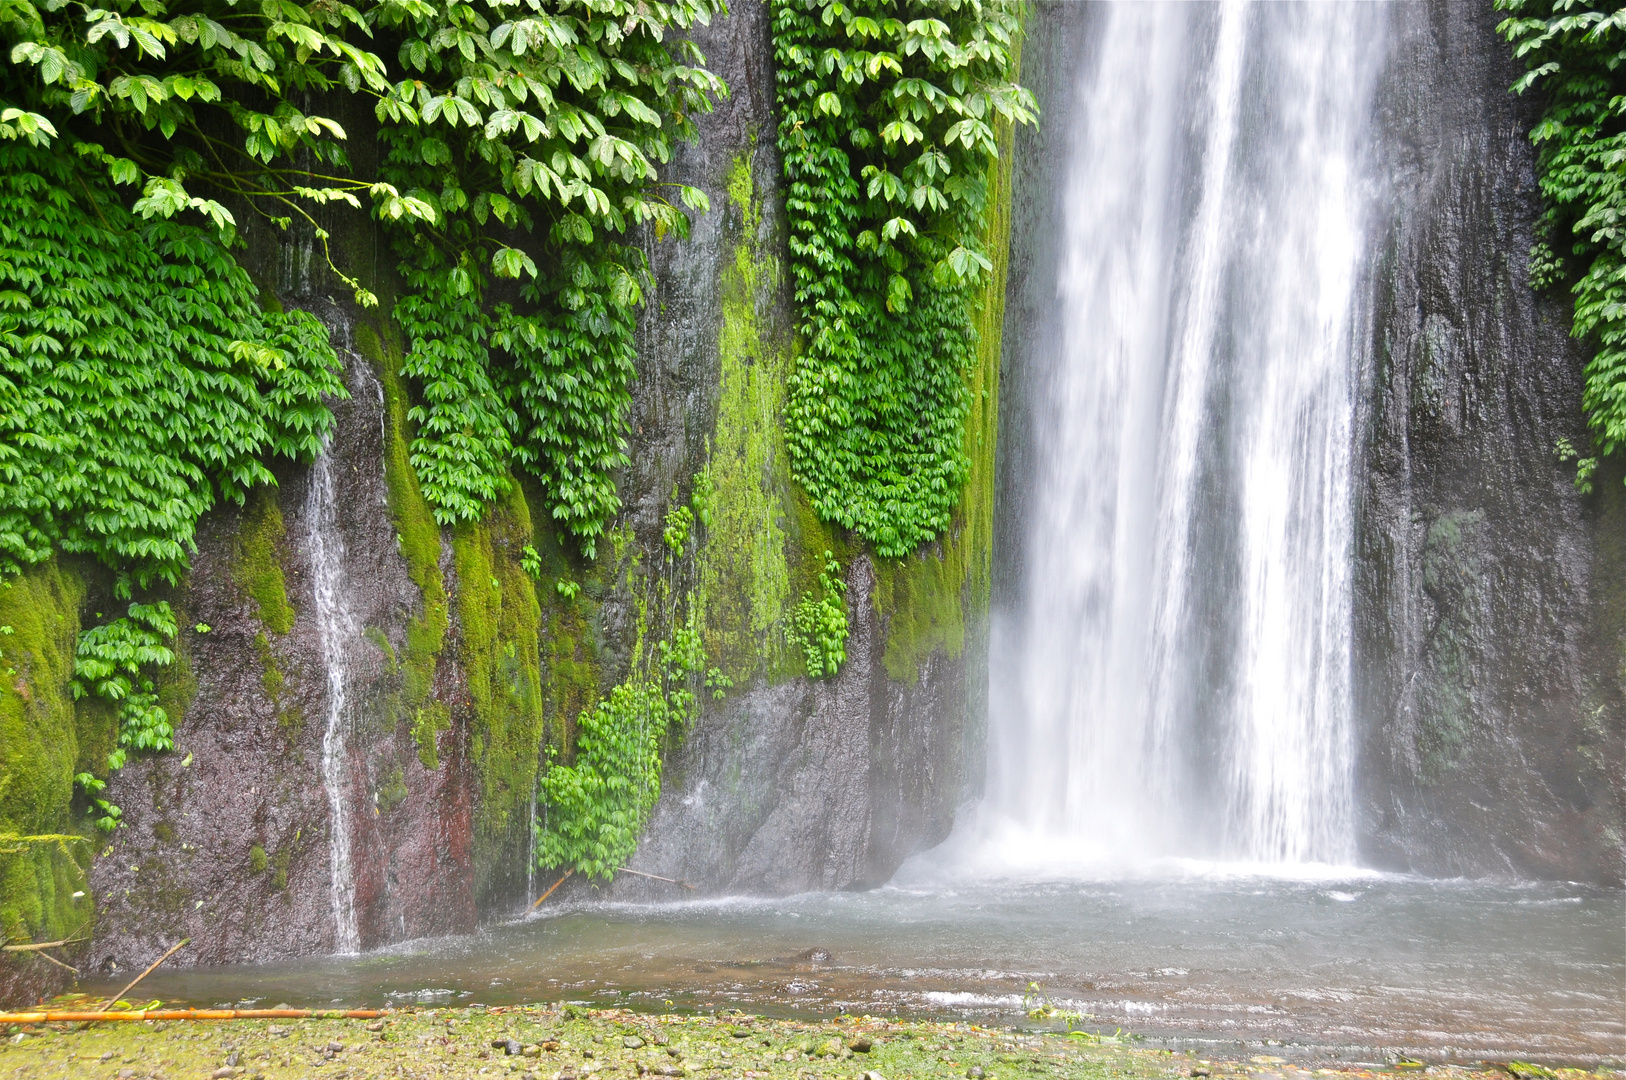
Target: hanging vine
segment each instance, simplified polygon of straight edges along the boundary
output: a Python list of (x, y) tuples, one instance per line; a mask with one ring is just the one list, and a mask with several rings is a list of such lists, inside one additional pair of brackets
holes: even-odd
[(788, 189), (791, 265), (805, 350), (792, 374), (786, 411), (787, 441), (793, 472), (821, 517), (859, 532), (884, 556), (902, 556), (946, 530), (968, 471), (961, 432), (968, 405), (965, 377), (974, 357), (976, 331), (970, 315), (974, 287), (992, 266), (980, 243), (989, 162), (997, 156), (994, 122), (1033, 123), (1038, 112), (1032, 95), (1013, 81), (1020, 5), (1012, 0), (773, 0), (779, 139)]
[(1593, 453), (1583, 453), (1564, 442), (1559, 454), (1578, 461), (1577, 485), (1588, 491), (1598, 460), (1626, 446), (1626, 95), (1621, 88), (1626, 72), (1626, 9), (1574, 0), (1498, 0), (1497, 7), (1509, 13), (1498, 29), (1528, 70), (1512, 87), (1515, 94), (1539, 89), (1547, 101), (1541, 119), (1530, 134), (1538, 150), (1538, 179), (1547, 203), (1540, 224), (1543, 237), (1530, 254), (1531, 285), (1540, 289), (1566, 284), (1574, 300), (1573, 334), (1596, 345), (1586, 368), (1583, 399), (1593, 434)]

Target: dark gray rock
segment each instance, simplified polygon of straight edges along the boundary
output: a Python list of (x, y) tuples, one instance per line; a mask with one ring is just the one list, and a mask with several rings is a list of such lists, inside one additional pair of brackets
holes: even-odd
[(1626, 803), (1626, 715), (1622, 695), (1622, 536), (1626, 529), (1618, 463), (1601, 471), (1594, 496), (1582, 497), (1553, 448), (1560, 438), (1587, 445), (1580, 399), (1585, 348), (1570, 338), (1568, 296), (1536, 296), (1527, 285), (1526, 261), (1540, 204), (1528, 131), (1540, 102), (1507, 93), (1521, 70), (1493, 29), (1501, 15), (1483, 5), (1438, 0), (1396, 7), (1391, 59), (1380, 105), (1393, 208), (1374, 272), (1358, 533), (1357, 658), (1364, 857), (1376, 865), (1433, 874), (1484, 874), (1617, 881), (1622, 877), (1622, 810)]

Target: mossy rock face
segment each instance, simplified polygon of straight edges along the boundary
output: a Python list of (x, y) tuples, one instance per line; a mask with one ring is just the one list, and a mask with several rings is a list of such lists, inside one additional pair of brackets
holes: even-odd
[[(442, 536), (408, 459), (410, 440), (407, 387), (398, 373), (400, 361), (398, 350), (389, 349), (369, 327), (357, 330), (357, 346), (379, 373), (385, 404), (384, 470), (391, 516), (396, 526), (397, 549), (407, 565), (408, 575), (421, 592), (422, 610), (408, 621), (404, 648), (398, 653), (380, 633), (367, 635), (386, 653), (389, 666), (398, 669), (402, 684), (401, 699), (394, 710), (411, 722), (424, 768), (438, 769), (437, 735), (451, 726), (445, 707), (432, 704), (438, 666), (445, 651), (450, 623), (450, 602), (441, 568)], [(426, 714), (431, 718), (426, 729), (423, 718)]]
[(294, 625), (295, 613), (287, 595), (281, 555), (285, 532), (283, 517), (274, 490), (268, 487), (259, 487), (251, 494), (240, 518), (236, 547), (236, 577), (245, 594), (257, 604), (259, 617), (269, 631), (286, 635)]
[[(33, 941), (63, 938), (89, 920), (92, 913), (86, 875), (91, 853), (90, 841), (29, 841), (22, 837), (75, 834), (73, 775), (80, 766), (79, 732), (69, 686), (83, 590), (79, 577), (54, 560), (0, 584), (0, 664), (0, 935), (9, 940)], [(57, 981), (51, 966), (38, 960), (8, 956), (0, 960), (0, 1001), (21, 999)]]
[(705, 467), (695, 478), (688, 507), (674, 497), (674, 510), (692, 509), (702, 540), (696, 559), (697, 605), (708, 654), (739, 687), (760, 676), (773, 684), (806, 673), (802, 654), (792, 639), (791, 611), (801, 596), (817, 592), (825, 550), (845, 559), (849, 551), (834, 529), (817, 519), (800, 487), (792, 481), (784, 436), (784, 410), (796, 341), (786, 325), (780, 297), (787, 285), (761, 195), (754, 185), (750, 153), (735, 158), (727, 180), (728, 212), (740, 225), (740, 240), (720, 268), (719, 380), (715, 427)]
[[(436, 523), (408, 459), (411, 438), (409, 389), (399, 375), (398, 350), (364, 327), (356, 334), (357, 347), (379, 373), (384, 400), (384, 470), (397, 547), (422, 598), (421, 609), (408, 620), (400, 649), (375, 629), (365, 635), (381, 652), (394, 689), (377, 702), (378, 726), (387, 730), (403, 724), (415, 753), (400, 760), (374, 788), (379, 811), (390, 812), (408, 801), (417, 781), (404, 770), (442, 773), (454, 759), (468, 768), (473, 798), (474, 892), (480, 904), (501, 904), (524, 878), (532, 797), (543, 738), (541, 612), (533, 580), (520, 568), (524, 550), (532, 541), (531, 513), (517, 481), (481, 522), (445, 531)], [(460, 787), (463, 778), (446, 774), (440, 782)]]

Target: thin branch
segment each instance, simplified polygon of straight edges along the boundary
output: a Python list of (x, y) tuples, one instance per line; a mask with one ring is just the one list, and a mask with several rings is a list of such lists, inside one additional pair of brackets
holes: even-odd
[(56, 941), (24, 944), (11, 944), (0, 946), (0, 951), (13, 952), (30, 952), (59, 947), (84, 941), (86, 938), (72, 937)]
[(183, 938), (116, 994), (111, 997), (95, 1011), (104, 1014), (116, 1001), (121, 999), (148, 975), (162, 964), (172, 955), (189, 942), (190, 938)]

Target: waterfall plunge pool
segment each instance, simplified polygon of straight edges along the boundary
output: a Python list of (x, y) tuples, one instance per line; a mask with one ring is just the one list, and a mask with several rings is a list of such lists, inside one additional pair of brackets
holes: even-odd
[(1519, 1056), (1590, 1065), (1626, 1057), (1626, 894), (1578, 884), (1442, 881), (1347, 872), (1287, 879), (1187, 865), (1168, 876), (1089, 881), (1019, 881), (889, 887), (869, 892), (809, 894), (781, 899), (725, 898), (652, 905), (566, 904), (473, 935), (403, 943), (359, 956), (154, 973), (142, 993), (199, 1006), (242, 1001), (300, 1006), (457, 1005), (569, 1000), (650, 1011), (742, 1010), (764, 1014), (826, 1016), (840, 1013), (950, 1017), (988, 1023), (1026, 1023), (1023, 997), (1035, 982), (1057, 1009), (1091, 1014), (1085, 1026), (1222, 1054), (1267, 1045), (1270, 1053), (1316, 1060), (1381, 1062), (1395, 1051), (1437, 1061)]

